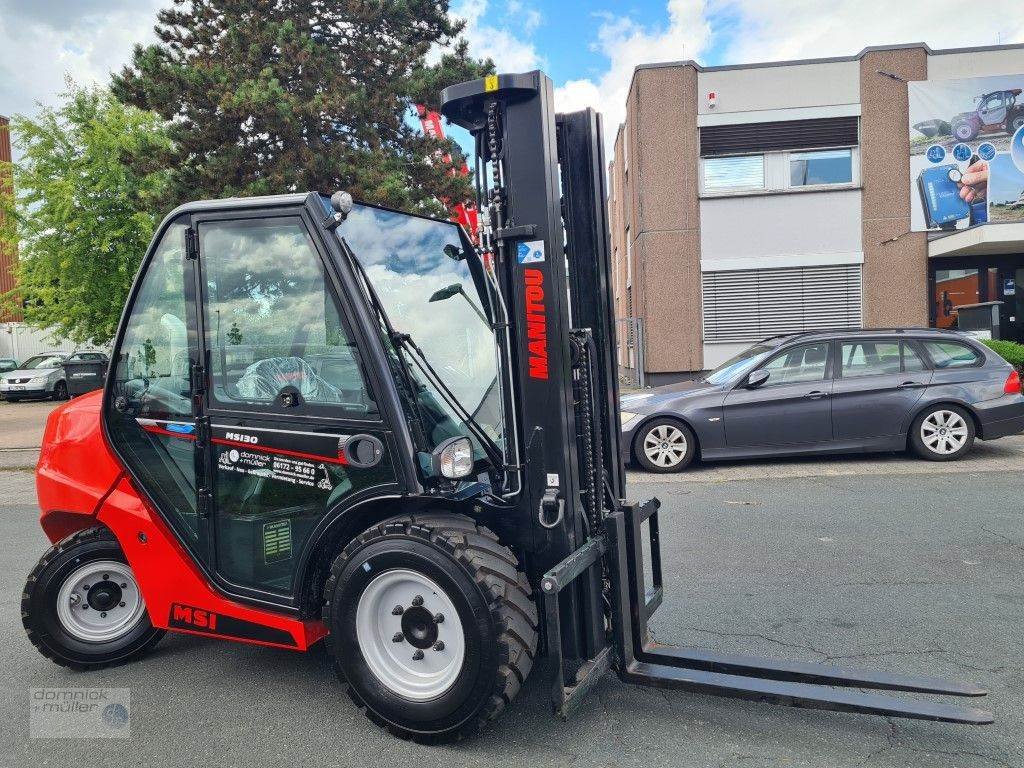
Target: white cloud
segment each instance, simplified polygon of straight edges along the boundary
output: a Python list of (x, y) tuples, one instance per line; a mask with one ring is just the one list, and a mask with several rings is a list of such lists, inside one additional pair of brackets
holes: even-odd
[(500, 72), (520, 72), (544, 67), (544, 60), (528, 37), (542, 21), (536, 11), (523, 10), (522, 3), (517, 5), (514, 0), (506, 6), (510, 16), (522, 16), (519, 28), (504, 24), (496, 25), (488, 13), (489, 0), (461, 0), (452, 7), (452, 15), (467, 22), (463, 35), (468, 42), (471, 55), (480, 58), (491, 58)]
[(36, 12), (24, 1), (4, 0), (0, 8), (0, 114), (35, 113), (37, 102), (52, 106), (64, 90), (66, 75), (82, 85), (108, 82), (110, 72), (119, 70), (129, 60), (133, 44), (152, 40), (157, 7), (166, 3), (159, 0), (93, 0), (83, 5), (69, 4), (66, 14), (55, 15)]
[[(964, 47), (1024, 41), (1024, 15), (1017, 0), (991, 0), (981, 8), (974, 8), (957, 0), (931, 0), (927, 2), (905, 2), (896, 7), (890, 0), (833, 0), (827, 8), (812, 0), (718, 0), (712, 8), (715, 13), (731, 17), (728, 45), (724, 49), (724, 63), (741, 63), (856, 54), (866, 46), (923, 42), (934, 48)], [(1021, 69), (1024, 69), (1024, 54), (1021, 54)]]
[(666, 27), (647, 27), (627, 17), (606, 16), (600, 27), (594, 48), (609, 60), (609, 66), (599, 77), (568, 80), (555, 91), (556, 108), (560, 111), (573, 111), (590, 106), (601, 110), (604, 114), (608, 142), (612, 141), (617, 125), (624, 120), (626, 96), (634, 68), (639, 64), (698, 58), (709, 42), (711, 34), (703, 0), (668, 0), (667, 7), (669, 21)]

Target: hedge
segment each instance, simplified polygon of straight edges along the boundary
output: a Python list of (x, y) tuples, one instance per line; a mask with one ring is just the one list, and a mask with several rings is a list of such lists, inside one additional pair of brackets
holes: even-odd
[(983, 343), (996, 352), (1019, 370), (1024, 371), (1024, 345), (1009, 341), (1001, 340), (985, 340)]

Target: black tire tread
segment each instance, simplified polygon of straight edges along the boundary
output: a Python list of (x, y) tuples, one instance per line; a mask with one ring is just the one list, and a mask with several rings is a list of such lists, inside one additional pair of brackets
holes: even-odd
[(31, 602), (31, 587), (37, 583), (44, 569), (52, 562), (53, 558), (72, 548), (94, 541), (108, 540), (116, 543), (117, 539), (109, 529), (104, 526), (95, 526), (77, 531), (54, 544), (45, 552), (28, 576), (22, 595), (21, 604), (21, 612), (22, 624), (31, 643), (41, 655), (60, 666), (77, 671), (97, 670), (110, 666), (123, 664), (143, 656), (151, 650), (166, 633), (162, 630), (154, 630), (153, 636), (142, 646), (131, 654), (111, 662), (82, 663), (69, 660), (55, 654), (51, 648), (44, 643), (32, 625)]
[(465, 569), (485, 595), (499, 633), (498, 640), (500, 660), (492, 694), (476, 716), (455, 731), (434, 735), (419, 734), (396, 726), (377, 716), (349, 684), (347, 690), (354, 703), (378, 726), (397, 737), (421, 743), (451, 742), (475, 735), (505, 710), (515, 698), (533, 666), (537, 645), (538, 614), (531, 590), (514, 554), (502, 544), (491, 530), (462, 515), (429, 513), (400, 516), (386, 520), (368, 529), (351, 541), (333, 561), (324, 590), (323, 620), (330, 622), (330, 601), (347, 562), (354, 554), (372, 541), (396, 535), (417, 537), (425, 540), (444, 551)]

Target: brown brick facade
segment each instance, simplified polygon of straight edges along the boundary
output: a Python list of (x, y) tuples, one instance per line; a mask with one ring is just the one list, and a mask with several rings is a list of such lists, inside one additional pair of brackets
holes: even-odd
[(866, 52), (860, 62), (861, 90), (861, 125), (863, 267), (863, 303), (864, 325), (869, 327), (923, 326), (928, 324), (927, 281), (927, 234), (910, 232), (910, 186), (907, 87), (903, 80), (927, 80), (928, 53), (924, 48), (915, 47)]

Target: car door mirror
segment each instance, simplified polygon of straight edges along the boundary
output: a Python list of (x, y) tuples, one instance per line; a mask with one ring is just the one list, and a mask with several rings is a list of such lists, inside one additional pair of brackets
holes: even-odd
[(751, 389), (758, 388), (767, 382), (770, 377), (770, 373), (766, 370), (762, 369), (758, 369), (750, 373), (747, 378), (746, 382), (744, 386)]

